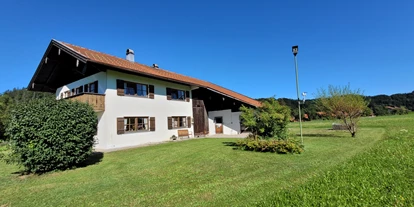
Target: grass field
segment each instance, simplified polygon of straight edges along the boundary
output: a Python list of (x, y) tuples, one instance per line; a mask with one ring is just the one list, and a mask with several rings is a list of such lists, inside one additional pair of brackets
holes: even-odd
[[(180, 142), (176, 142), (104, 154), (102, 161), (93, 165), (63, 172), (51, 173), (39, 176), (19, 176), (17, 167), (0, 163), (0, 206), (253, 206), (408, 206), (413, 205), (414, 191), (414, 114), (409, 115), (369, 118), (362, 119), (358, 138), (351, 138), (349, 133), (345, 132), (328, 130), (331, 126), (332, 121), (314, 121), (304, 123), (304, 135), (305, 153), (298, 155), (283, 155), (233, 150), (232, 146), (227, 146), (226, 142), (233, 142), (237, 139), (198, 139)], [(291, 124), (292, 130), (298, 132), (296, 124)]]

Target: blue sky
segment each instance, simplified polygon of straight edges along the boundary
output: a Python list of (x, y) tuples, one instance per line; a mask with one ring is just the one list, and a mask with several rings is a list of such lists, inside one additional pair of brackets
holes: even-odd
[(124, 58), (127, 47), (135, 50), (135, 61), (149, 65), (156, 63), (162, 68), (209, 81), (254, 98), (275, 96), (292, 98), (296, 96), (294, 64), (291, 45), (299, 45), (298, 63), (299, 69), (300, 90), (308, 92), (311, 98), (318, 88), (334, 85), (346, 85), (350, 82), (351, 88), (361, 88), (366, 95), (404, 93), (414, 91), (414, 61), (413, 54), (414, 42), (414, 1), (410, 0), (384, 1), (386, 0), (346, 1), (323, 0), (317, 1), (302, 0), (288, 1), (230, 1), (220, 0), (198, 1), (187, 0), (115, 1), (27, 1), (3, 0), (0, 9), (0, 92), (16, 87), (26, 87), (35, 71), (46, 48), (52, 38)]

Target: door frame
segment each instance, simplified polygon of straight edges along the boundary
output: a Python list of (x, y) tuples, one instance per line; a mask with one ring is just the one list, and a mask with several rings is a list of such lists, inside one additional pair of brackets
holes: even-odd
[[(222, 134), (224, 133), (223, 126), (224, 126), (223, 121), (223, 116), (218, 116), (214, 117), (215, 133), (218, 134)], [(222, 125), (219, 127), (217, 127), (217, 125), (216, 118), (220, 118), (221, 119), (221, 123), (218, 123)], [(217, 129), (220, 128), (219, 133)]]

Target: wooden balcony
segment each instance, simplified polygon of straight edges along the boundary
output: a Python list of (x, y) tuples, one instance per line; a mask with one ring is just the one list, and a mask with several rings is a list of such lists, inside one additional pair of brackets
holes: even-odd
[(70, 100), (74, 100), (90, 104), (93, 108), (95, 112), (105, 111), (105, 96), (104, 94), (88, 93), (81, 93), (83, 94), (79, 94), (66, 98)]

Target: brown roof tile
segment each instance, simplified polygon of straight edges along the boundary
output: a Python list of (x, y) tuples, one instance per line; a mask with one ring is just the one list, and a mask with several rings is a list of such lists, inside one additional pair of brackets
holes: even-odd
[(176, 73), (161, 69), (155, 69), (149, 66), (134, 62), (107, 54), (85, 48), (67, 43), (62, 42), (58, 41), (62, 45), (72, 50), (86, 58), (90, 61), (111, 66), (128, 71), (139, 73), (164, 79), (187, 83), (193, 85), (199, 86), (214, 90), (236, 99), (253, 106), (260, 106), (260, 102), (258, 101), (238, 93), (209, 82)]

